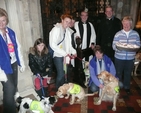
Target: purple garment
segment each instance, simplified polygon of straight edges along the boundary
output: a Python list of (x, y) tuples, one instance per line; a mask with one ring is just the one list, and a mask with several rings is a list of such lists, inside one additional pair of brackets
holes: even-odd
[[(93, 59), (90, 60), (90, 66), (89, 64), (90, 72), (90, 77), (89, 86), (90, 86), (92, 82), (97, 86), (99, 87), (100, 83), (98, 78), (97, 77), (98, 74), (97, 69), (97, 59), (94, 55)], [(113, 75), (114, 77), (116, 74), (116, 72), (115, 67), (112, 61), (108, 56), (104, 55), (103, 58), (103, 60), (105, 64), (105, 71), (107, 71)]]

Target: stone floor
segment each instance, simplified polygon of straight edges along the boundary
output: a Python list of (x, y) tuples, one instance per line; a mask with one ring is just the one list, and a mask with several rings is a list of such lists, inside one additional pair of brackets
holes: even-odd
[[(89, 97), (87, 97), (82, 101), (80, 103), (76, 103), (72, 105), (69, 104), (69, 99), (66, 99), (62, 98), (58, 100), (58, 101), (52, 109), (53, 109), (54, 113), (137, 113), (141, 113), (141, 77), (140, 75), (138, 76), (132, 76), (131, 83), (131, 93), (129, 94), (126, 93), (124, 89), (121, 89), (120, 92), (119, 98), (116, 105), (117, 109), (115, 112), (113, 111), (112, 110), (112, 102), (102, 102), (101, 105), (94, 105), (94, 99), (98, 98), (98, 95), (93, 96)], [(54, 95), (56, 94), (55, 89), (55, 84), (53, 83), (49, 85), (48, 88), (50, 95)], [(29, 93), (25, 96), (28, 96), (34, 99), (36, 96), (36, 94), (32, 94), (32, 91), (30, 96)], [(90, 93), (89, 89), (87, 87), (85, 90), (86, 93)], [(0, 107), (0, 113), (2, 113), (2, 104)], [(26, 94), (25, 92), (24, 96)]]

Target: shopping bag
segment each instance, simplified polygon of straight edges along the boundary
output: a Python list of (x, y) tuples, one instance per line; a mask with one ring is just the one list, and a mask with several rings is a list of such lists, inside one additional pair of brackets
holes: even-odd
[[(34, 80), (34, 85), (36, 90), (39, 90), (43, 87), (47, 87), (47, 78), (42, 78), (36, 77)], [(39, 79), (42, 79), (42, 83), (41, 85), (41, 80)]]
[(6, 82), (7, 80), (7, 76), (4, 71), (0, 68), (0, 81)]

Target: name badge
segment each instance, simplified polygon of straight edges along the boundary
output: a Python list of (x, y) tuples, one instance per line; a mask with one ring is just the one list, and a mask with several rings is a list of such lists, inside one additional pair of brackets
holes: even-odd
[(12, 43), (11, 43), (7, 45), (8, 47), (8, 51), (10, 52), (14, 52), (14, 47)]

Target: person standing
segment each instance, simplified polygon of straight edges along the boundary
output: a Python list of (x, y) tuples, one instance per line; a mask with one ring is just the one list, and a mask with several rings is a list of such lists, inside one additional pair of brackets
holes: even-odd
[(85, 10), (82, 10), (80, 16), (80, 21), (76, 21), (74, 25), (75, 30), (76, 28), (75, 38), (80, 37), (82, 41), (81, 48), (83, 52), (83, 56), (85, 59), (83, 60), (88, 61), (93, 57), (89, 57), (93, 54), (92, 49), (93, 48), (94, 48), (95, 41), (96, 39), (96, 35), (95, 30), (91, 22), (88, 21), (88, 10), (86, 7)]
[(123, 86), (126, 92), (129, 93), (130, 93), (130, 84), (131, 74), (134, 66), (134, 62), (136, 51), (130, 51), (120, 50), (116, 48), (116, 43), (124, 43), (131, 44), (139, 46), (141, 46), (140, 38), (138, 33), (132, 29), (132, 23), (133, 21), (131, 17), (130, 16), (126, 16), (124, 17), (123, 17), (122, 21), (123, 29), (118, 32), (115, 34), (114, 39), (112, 45), (112, 46), (115, 51), (115, 61), (116, 75), (119, 79), (122, 83), (123, 81)]
[(74, 27), (75, 20), (73, 18), (71, 21), (70, 27), (72, 30), (71, 39), (72, 37), (72, 46), (75, 50), (76, 49), (75, 40), (74, 41), (75, 37), (74, 39), (76, 31)]
[(96, 45), (94, 51), (95, 56), (91, 59), (89, 65), (90, 75), (89, 86), (91, 91), (93, 92), (100, 91), (99, 89), (102, 89), (104, 87), (103, 82), (99, 80), (97, 76), (103, 71), (107, 71), (113, 75), (114, 77), (116, 74), (116, 70), (114, 65), (111, 59), (105, 54), (104, 53), (100, 46), (98, 45)]
[(76, 51), (72, 46), (71, 39), (72, 41), (71, 36), (72, 30), (69, 28), (71, 23), (72, 17), (72, 16), (67, 14), (63, 14), (62, 16), (61, 14), (61, 23), (57, 23), (52, 29), (49, 34), (49, 44), (52, 50), (54, 51), (53, 56), (54, 65), (55, 65), (57, 71), (56, 82), (56, 89), (57, 91), (59, 87), (65, 83), (65, 82), (64, 65), (69, 63), (70, 61), (71, 54), (73, 58), (74, 57), (76, 56)]
[(106, 55), (111, 58), (111, 59), (114, 63), (114, 51), (112, 47), (112, 44), (114, 36), (118, 31), (122, 29), (122, 25), (120, 20), (114, 16), (114, 12), (112, 6), (106, 6), (105, 11), (105, 15), (106, 15), (101, 21), (98, 26), (97, 36), (96, 40), (96, 44), (101, 46), (101, 47)]
[(3, 87), (3, 113), (16, 113), (16, 105), (15, 101), (14, 96), (18, 90), (17, 88), (18, 80), (18, 65), (20, 68), (20, 70), (22, 73), (25, 69), (24, 60), (23, 62), (23, 57), (20, 50), (21, 47), (19, 43), (15, 33), (11, 28), (7, 27), (8, 22), (9, 22), (8, 18), (8, 14), (7, 13), (4, 9), (0, 8), (0, 70), (3, 70), (7, 77), (7, 81), (5, 82), (1, 82)]
[[(50, 55), (43, 39), (41, 38), (40, 38), (36, 40), (33, 47), (30, 48), (30, 51), (28, 56), (29, 58), (29, 66), (31, 70), (32, 71), (34, 76), (33, 78), (35, 89), (35, 90), (40, 98), (41, 99), (42, 99), (44, 95), (44, 97), (49, 95), (49, 93), (47, 91), (47, 86), (49, 82), (48, 80), (49, 80), (48, 78), (52, 76), (52, 60), (51, 55)], [(42, 83), (41, 81), (42, 79)], [(42, 84), (42, 88), (41, 86)]]

